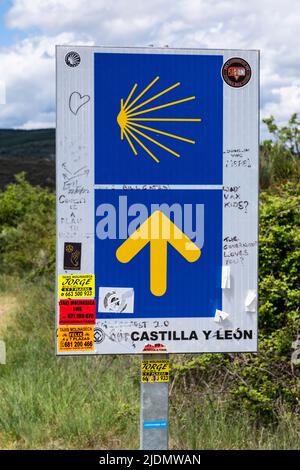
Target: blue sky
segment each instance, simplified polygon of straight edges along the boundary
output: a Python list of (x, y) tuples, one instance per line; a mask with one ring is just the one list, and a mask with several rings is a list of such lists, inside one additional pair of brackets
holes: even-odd
[(7, 27), (6, 22), (6, 16), (7, 12), (11, 9), (13, 2), (9, 0), (0, 0), (0, 46), (7, 46), (11, 45), (20, 41), (29, 35), (34, 33), (34, 28), (30, 31), (26, 30), (21, 30)]
[[(152, 0), (148, 2), (143, 0), (44, 0), (0, 0), (0, 103), (4, 82), (6, 86), (6, 104), (0, 104), (0, 128), (36, 128), (55, 127), (55, 44), (145, 45), (180, 47), (261, 49), (261, 117), (273, 114), (279, 123), (284, 124), (292, 113), (300, 111), (300, 0), (252, 0), (248, 2), (241, 0)], [(266, 134), (263, 125), (262, 132)]]
[(7, 1), (1, 1), (0, 4), (0, 42), (1, 46), (11, 44), (14, 39), (14, 32), (10, 30), (5, 27), (5, 15), (10, 7), (11, 6), (11, 2)]

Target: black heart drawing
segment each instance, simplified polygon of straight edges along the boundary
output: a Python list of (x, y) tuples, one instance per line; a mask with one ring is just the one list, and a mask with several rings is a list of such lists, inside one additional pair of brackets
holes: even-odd
[(82, 95), (78, 92), (74, 91), (76, 92), (72, 92), (69, 99), (69, 108), (71, 112), (75, 115), (77, 115), (78, 112), (81, 107), (82, 107), (90, 101), (90, 96), (88, 95)]

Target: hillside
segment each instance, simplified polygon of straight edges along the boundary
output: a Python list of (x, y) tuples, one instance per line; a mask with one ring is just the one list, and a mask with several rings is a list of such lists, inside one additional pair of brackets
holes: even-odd
[(34, 185), (39, 185), (53, 189), (55, 185), (55, 129), (27, 130), (0, 129), (0, 190), (4, 188), (8, 183), (14, 181), (14, 175), (23, 171), (27, 173), (27, 179)]

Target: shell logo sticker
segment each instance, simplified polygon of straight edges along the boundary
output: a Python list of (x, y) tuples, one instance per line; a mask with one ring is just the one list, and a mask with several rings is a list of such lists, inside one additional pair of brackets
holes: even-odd
[(251, 73), (251, 68), (249, 64), (244, 59), (240, 58), (231, 58), (225, 62), (222, 68), (222, 77), (225, 83), (230, 86), (234, 88), (240, 88), (246, 85), (250, 81), (252, 72)]

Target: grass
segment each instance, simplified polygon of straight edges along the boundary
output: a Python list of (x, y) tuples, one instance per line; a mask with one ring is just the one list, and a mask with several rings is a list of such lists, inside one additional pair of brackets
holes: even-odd
[[(9, 449), (137, 449), (139, 438), (139, 402), (138, 359), (131, 357), (55, 357), (54, 352), (54, 299), (52, 291), (42, 278), (39, 284), (31, 284), (21, 280), (3, 277), (1, 281), (0, 299), (4, 299), (10, 308), (9, 321), (7, 325), (0, 324), (0, 339), (5, 339), (7, 350), (7, 365), (0, 365), (0, 448)], [(196, 389), (188, 393), (178, 393), (171, 397), (170, 412), (170, 447), (174, 449), (300, 449), (300, 419), (283, 412), (277, 427), (255, 426), (248, 417), (237, 410), (230, 411), (226, 410), (226, 400), (207, 395), (205, 399), (197, 393)]]
[(34, 449), (39, 448), (95, 448), (99, 449), (120, 448), (138, 448), (138, 410), (139, 390), (137, 380), (132, 378), (130, 370), (137, 361), (131, 358), (101, 357), (55, 357), (54, 352), (54, 331), (53, 294), (44, 286), (30, 286), (20, 281), (14, 285), (6, 278), (3, 288), (18, 298), (20, 307), (15, 311), (14, 320), (6, 330), (7, 364), (0, 367), (0, 425), (1, 433), (0, 442), (4, 448)]
[(258, 426), (251, 421), (250, 417), (238, 410), (232, 411), (227, 410), (224, 401), (218, 401), (218, 397), (212, 397), (215, 401), (207, 399), (201, 402), (195, 394), (190, 397), (185, 396), (185, 400), (182, 404), (180, 412), (178, 414), (178, 407), (173, 402), (172, 419), (173, 423), (172, 442), (175, 448), (182, 449), (211, 449), (215, 450), (254, 449), (266, 450), (277, 449), (300, 449), (300, 422), (299, 418), (286, 414), (283, 410), (279, 420), (279, 424), (275, 426), (267, 426), (262, 424)]

